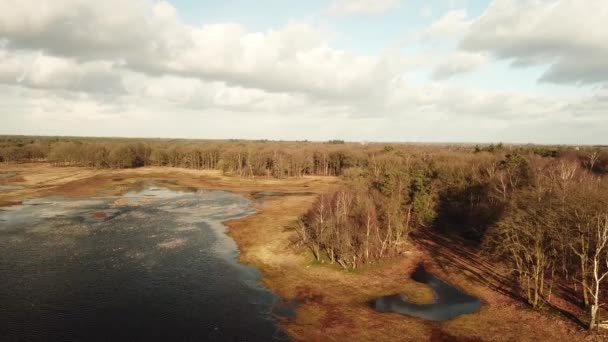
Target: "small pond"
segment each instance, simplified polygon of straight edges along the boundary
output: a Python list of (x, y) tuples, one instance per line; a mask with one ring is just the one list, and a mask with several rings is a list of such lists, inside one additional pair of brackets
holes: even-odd
[[(143, 190), (130, 192), (118, 197), (99, 197), (83, 199), (45, 198), (24, 201), (22, 205), (0, 208), (0, 332), (1, 340), (88, 341), (141, 341), (156, 340), (179, 341), (187, 340), (206, 341), (265, 341), (287, 339), (278, 326), (275, 308), (282, 301), (260, 284), (260, 271), (235, 261), (239, 252), (233, 240), (226, 235), (223, 221), (243, 217), (254, 212), (248, 199), (235, 194), (218, 191), (173, 191), (151, 185)], [(293, 313), (289, 308), (281, 307), (279, 313), (292, 318)]]
[(464, 314), (472, 313), (479, 310), (481, 303), (478, 298), (471, 296), (443, 281), (425, 270), (423, 266), (418, 266), (411, 276), (413, 280), (426, 284), (432, 289), (435, 299), (433, 303), (427, 304), (418, 304), (410, 302), (406, 296), (401, 294), (397, 294), (385, 296), (370, 301), (370, 305), (376, 310), (382, 312), (395, 312), (432, 321), (444, 321), (452, 319)]

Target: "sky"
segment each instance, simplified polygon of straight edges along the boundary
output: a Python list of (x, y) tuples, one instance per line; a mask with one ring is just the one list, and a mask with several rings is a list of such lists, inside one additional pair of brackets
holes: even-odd
[(318, 0), (296, 1), (279, 0), (169, 1), (143, 0), (0, 0), (0, 134), (190, 138), (212, 139), (225, 138), (288, 140), (322, 140), (432, 142), (497, 142), (559, 144), (608, 144), (608, 0)]

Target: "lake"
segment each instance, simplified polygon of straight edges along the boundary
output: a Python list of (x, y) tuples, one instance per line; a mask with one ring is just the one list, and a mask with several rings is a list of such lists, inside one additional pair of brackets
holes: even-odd
[(236, 262), (239, 250), (233, 240), (226, 235), (223, 221), (243, 217), (254, 213), (251, 201), (239, 195), (220, 191), (176, 191), (150, 185), (145, 188), (114, 197), (98, 197), (82, 199), (46, 198), (27, 200), (21, 205), (0, 208), (0, 334), (2, 340), (87, 341), (149, 340), (250, 341), (284, 340), (287, 336), (279, 329), (277, 318), (273, 309), (280, 299), (261, 285), (259, 270)]

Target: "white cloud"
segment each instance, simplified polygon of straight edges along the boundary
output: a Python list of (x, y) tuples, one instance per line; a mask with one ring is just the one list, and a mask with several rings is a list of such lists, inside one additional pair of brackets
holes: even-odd
[[(524, 135), (510, 134), (512, 127), (529, 132), (542, 125), (550, 132), (552, 127), (561, 132), (566, 122), (576, 124), (583, 140), (590, 142), (605, 142), (608, 128), (604, 124), (608, 102), (604, 93), (581, 98), (494, 91), (453, 86), (441, 80), (476, 69), (486, 63), (488, 55), (512, 59), (518, 64), (549, 65), (547, 80), (571, 80), (574, 75), (603, 79), (605, 47), (597, 42), (606, 33), (595, 23), (572, 34), (547, 26), (557, 20), (549, 19), (562, 2), (552, 7), (538, 1), (526, 8), (509, 1), (498, 1), (476, 20), (470, 18), (465, 10), (450, 11), (424, 31), (428, 38), (462, 39), (461, 49), (447, 54), (443, 51), (421, 63), (417, 55), (405, 56), (398, 48), (367, 55), (333, 47), (332, 33), (306, 23), (292, 21), (282, 27), (263, 31), (251, 31), (237, 23), (227, 22), (194, 26), (181, 21), (175, 9), (168, 2), (108, 0), (101, 2), (78, 0), (57, 0), (52, 2), (6, 0), (0, 2), (0, 133), (118, 135), (134, 135), (132, 127), (138, 127), (136, 135), (302, 139), (427, 140), (431, 141), (525, 139)], [(398, 1), (350, 2), (350, 14), (371, 14), (383, 12), (398, 5)], [(412, 81), (411, 70), (436, 63), (432, 80)], [(544, 15), (519, 22), (515, 17), (522, 8)], [(529, 141), (546, 141), (548, 135), (530, 136)], [(594, 12), (602, 13), (599, 5)]]
[(209, 80), (220, 80), (235, 85), (258, 88), (273, 92), (296, 92), (327, 97), (340, 97), (366, 94), (374, 91), (374, 84), (378, 82), (386, 82), (406, 68), (406, 60), (396, 53), (391, 52), (378, 56), (362, 56), (331, 48), (328, 42), (321, 33), (304, 24), (293, 23), (280, 30), (253, 33), (247, 32), (237, 25), (211, 25), (190, 31), (191, 41), (183, 48), (178, 48), (166, 62), (158, 62), (146, 67), (156, 68), (160, 71), (182, 75), (195, 76)]
[[(531, 95), (520, 92), (488, 91), (451, 85), (439, 82), (431, 83), (424, 85), (415, 86), (403, 81), (394, 85), (389, 98), (390, 109), (405, 113), (430, 114), (441, 117), (448, 121), (464, 117), (473, 117), (481, 119), (517, 122), (517, 121), (544, 118), (548, 115), (554, 115), (565, 114), (563, 110), (570, 102), (546, 96)], [(586, 112), (581, 115), (596, 115), (597, 113)]]
[(189, 110), (212, 109), (225, 109), (243, 112), (262, 112), (288, 115), (296, 109), (305, 109), (303, 108), (331, 106), (299, 94), (277, 93), (266, 92), (260, 89), (246, 88), (235, 86), (229, 86), (222, 82), (207, 82), (194, 78), (188, 78), (172, 76), (166, 76), (151, 78), (142, 74), (132, 74), (125, 82), (125, 86), (131, 96), (143, 99), (152, 99), (166, 105)]
[(423, 33), (423, 37), (436, 39), (445, 38), (452, 38), (461, 35), (470, 25), (471, 21), (468, 17), (467, 11), (463, 9), (459, 9), (457, 10), (453, 10), (448, 12), (430, 25)]
[(249, 32), (237, 23), (210, 24), (197, 27), (184, 24), (179, 21), (173, 7), (165, 2), (132, 1), (123, 6), (123, 0), (96, 2), (80, 0), (61, 0), (55, 6), (48, 3), (39, 6), (39, 1), (23, 0), (0, 5), (0, 36), (8, 40), (8, 47), (12, 49), (41, 50), (48, 54), (80, 61), (103, 61), (123, 64), (125, 68), (149, 74), (169, 74), (200, 78), (206, 81), (221, 81), (237, 86), (261, 89), (272, 92), (294, 92), (329, 97), (361, 96), (375, 92), (375, 83), (388, 81), (405, 69), (406, 61), (399, 53), (386, 53), (379, 56), (363, 56), (332, 48), (326, 34), (304, 23), (293, 22), (281, 29), (258, 32)]
[(461, 43), (462, 48), (469, 51), (484, 51), (493, 54), (496, 58), (511, 60), (515, 66), (546, 65), (549, 69), (541, 76), (541, 81), (560, 83), (595, 83), (608, 81), (608, 44), (608, 30), (605, 25), (608, 21), (608, 3), (604, 0), (571, 0), (551, 1), (529, 0), (494, 0), (482, 16), (473, 22), (467, 31)]
[(25, 86), (35, 88), (68, 90), (99, 93), (124, 93), (122, 82), (121, 69), (117, 68), (115, 64), (107, 61), (78, 62), (71, 59), (49, 56), (39, 52), (12, 52), (0, 48), (0, 83)]
[(52, 54), (66, 56), (76, 56), (83, 59), (110, 58), (123, 58), (130, 53), (147, 54), (159, 49), (151, 38), (158, 35), (166, 25), (161, 11), (155, 9), (170, 6), (162, 3), (154, 4), (145, 0), (127, 1), (110, 0), (104, 1), (62, 0), (47, 2), (28, 0), (8, 0), (0, 2), (0, 35), (8, 39), (10, 47), (25, 49), (43, 49)]
[(489, 61), (484, 54), (463, 52), (458, 51), (451, 54), (443, 61), (437, 65), (432, 74), (433, 79), (437, 80), (450, 78), (456, 75), (470, 72), (475, 70)]
[(402, 0), (334, 0), (329, 9), (329, 13), (336, 15), (377, 15), (385, 13), (397, 7), (401, 4)]
[[(418, 86), (396, 81), (387, 97), (372, 113), (362, 113), (353, 117), (356, 108), (332, 107), (302, 99), (302, 102), (288, 103), (282, 108), (269, 109), (278, 104), (277, 98), (267, 98), (272, 107), (252, 106), (248, 103), (234, 103), (227, 105), (233, 99), (240, 101), (248, 96), (239, 93), (216, 99), (213, 92), (209, 93), (203, 88), (194, 90), (177, 77), (175, 82), (165, 79), (158, 79), (145, 90), (148, 94), (133, 93), (133, 99), (117, 105), (87, 96), (68, 98), (57, 96), (52, 90), (30, 90), (23, 92), (14, 87), (0, 86), (0, 133), (83, 135), (107, 135), (226, 138), (235, 137), (245, 138), (310, 139), (325, 140), (338, 137), (352, 140), (465, 141), (502, 141), (556, 143), (592, 143), (605, 142), (608, 127), (603, 125), (608, 104), (605, 96), (600, 95), (576, 99), (566, 99), (509, 92), (494, 92), (451, 86), (439, 83)], [(183, 99), (188, 96), (192, 101), (202, 94), (216, 103), (208, 106), (194, 105), (188, 109)], [(152, 91), (155, 87), (183, 87), (171, 94), (160, 88), (161, 99)], [(256, 94), (250, 94), (249, 100), (256, 102)]]

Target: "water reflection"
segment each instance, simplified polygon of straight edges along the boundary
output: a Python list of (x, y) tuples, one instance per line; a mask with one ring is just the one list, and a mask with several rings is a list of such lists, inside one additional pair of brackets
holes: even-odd
[(271, 309), (282, 301), (259, 284), (259, 270), (237, 263), (238, 250), (233, 240), (226, 236), (222, 221), (248, 215), (254, 212), (246, 198), (230, 193), (215, 191), (182, 192), (152, 186), (117, 197), (103, 197), (73, 200), (61, 198), (49, 198), (24, 201), (23, 205), (1, 208), (0, 213), (0, 319), (0, 334), (3, 340), (231, 340), (265, 341), (285, 338)]

